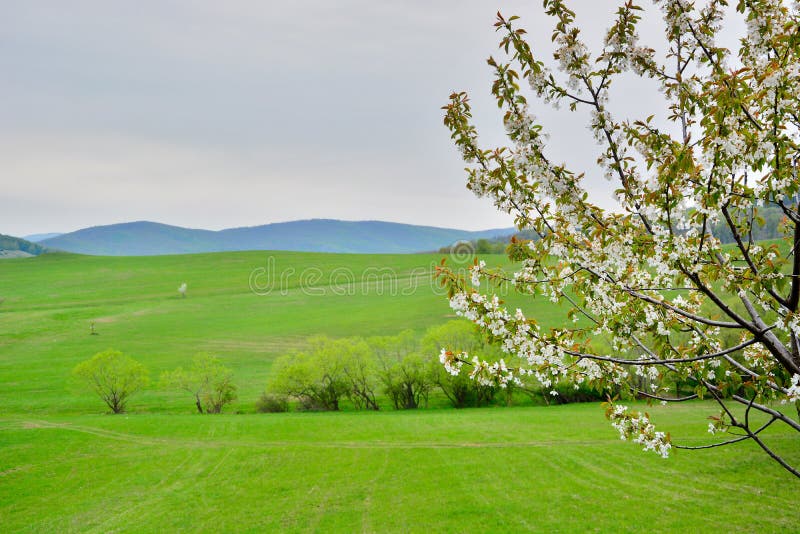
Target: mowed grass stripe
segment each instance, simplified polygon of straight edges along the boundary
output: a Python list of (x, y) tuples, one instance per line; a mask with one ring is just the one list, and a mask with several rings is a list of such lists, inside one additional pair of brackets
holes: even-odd
[[(521, 442), (511, 441), (489, 442), (431, 442), (423, 440), (411, 441), (387, 441), (383, 440), (367, 441), (303, 441), (293, 440), (278, 441), (270, 440), (236, 441), (215, 439), (211, 437), (203, 439), (155, 438), (130, 433), (116, 432), (97, 427), (64, 423), (54, 423), (39, 419), (24, 421), (20, 423), (4, 425), (7, 430), (21, 429), (30, 430), (55, 430), (88, 434), (102, 438), (141, 445), (156, 446), (166, 445), (190, 448), (227, 448), (234, 445), (242, 447), (257, 448), (279, 448), (291, 446), (306, 448), (363, 449), (430, 449), (481, 448), (489, 449), (506, 448), (522, 448), (541, 447), (548, 448), (564, 444), (577, 447), (592, 447), (609, 441), (601, 438), (590, 440), (548, 440)], [(45, 436), (41, 439), (51, 439)]]

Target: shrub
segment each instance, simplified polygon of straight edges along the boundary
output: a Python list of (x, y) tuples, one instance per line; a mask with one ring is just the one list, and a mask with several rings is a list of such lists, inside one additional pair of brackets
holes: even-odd
[(379, 410), (376, 394), (377, 385), (376, 364), (369, 346), (362, 338), (349, 338), (331, 341), (328, 350), (333, 351), (333, 357), (340, 359), (342, 371), (347, 387), (346, 395), (357, 409)]
[[(432, 381), (444, 394), (448, 399), (453, 407), (460, 408), (475, 406), (484, 406), (492, 403), (498, 388), (493, 385), (485, 385), (469, 379), (465, 374), (456, 376), (448, 372), (440, 363), (438, 358), (432, 357), (429, 361), (429, 371)], [(422, 341), (423, 352), (431, 355), (439, 353), (441, 347), (448, 347), (455, 351), (468, 353), (472, 355), (486, 355), (495, 351), (485, 341), (476, 327), (468, 322), (461, 320), (456, 320), (429, 329)]]
[(256, 411), (260, 413), (274, 413), (289, 412), (289, 406), (288, 397), (284, 395), (266, 393), (265, 391), (256, 402)]
[(201, 352), (194, 357), (193, 366), (186, 370), (180, 367), (172, 371), (163, 373), (160, 380), (164, 386), (183, 390), (192, 394), (198, 413), (220, 413), (224, 406), (232, 402), (237, 398), (236, 387), (233, 383), (232, 371), (221, 364), (219, 359)]
[(274, 363), (272, 375), (267, 388), (268, 392), (295, 397), (300, 400), (300, 409), (328, 411), (338, 411), (340, 400), (349, 394), (349, 385), (344, 369), (343, 361), (332, 348), (333, 341), (324, 337), (315, 337), (310, 342), (310, 347), (308, 351), (281, 357)]
[(433, 385), (426, 360), (419, 351), (419, 342), (412, 331), (405, 331), (396, 336), (375, 337), (368, 340), (369, 345), (376, 362), (377, 376), (382, 385), (382, 391), (389, 397), (395, 409), (416, 409), (423, 403), (427, 403), (429, 392)]

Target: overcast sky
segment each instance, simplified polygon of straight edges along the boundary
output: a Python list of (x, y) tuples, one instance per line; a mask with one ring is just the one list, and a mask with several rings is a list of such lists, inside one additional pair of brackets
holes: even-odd
[[(156, 1), (33, 1), (0, 3), (0, 233), (23, 235), (135, 220), (149, 220), (190, 227), (216, 229), (307, 218), (374, 219), (470, 229), (511, 226), (512, 220), (466, 190), (463, 166), (443, 124), (441, 108), (452, 90), (468, 90), (474, 101), (482, 142), (502, 143), (500, 115), (490, 96), (491, 75), (484, 59), (498, 53), (493, 24), (495, 11), (521, 15), (535, 42), (549, 51), (550, 21), (540, 13), (541, 1), (431, 0)], [(610, 186), (591, 169), (598, 150), (579, 116), (536, 108), (550, 128), (553, 157), (586, 171), (593, 200), (607, 206)], [(590, 43), (598, 43), (615, 9), (616, 1), (572, 0)], [(650, 114), (658, 104), (658, 95), (622, 86), (625, 110)], [(657, 32), (655, 17), (648, 27)]]

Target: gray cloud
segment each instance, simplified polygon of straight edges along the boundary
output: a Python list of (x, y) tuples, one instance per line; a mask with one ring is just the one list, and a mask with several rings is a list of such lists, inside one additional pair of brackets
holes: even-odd
[[(510, 225), (511, 218), (496, 212), (489, 202), (476, 199), (465, 189), (462, 165), (441, 122), (441, 109), (452, 89), (471, 91), (483, 142), (503, 143), (501, 119), (489, 94), (491, 76), (483, 60), (497, 50), (497, 37), (492, 27), (495, 12), (519, 13), (535, 41), (547, 48), (551, 26), (536, 2), (465, 0), (379, 2), (362, 0), (273, 2), (263, 1), (214, 2), (209, 0), (156, 2), (10, 2), (0, 5), (0, 137), (0, 169), (4, 180), (0, 199), (0, 233), (67, 231), (89, 225), (144, 219), (194, 227), (217, 228), (313, 217), (380, 219), (472, 229)], [(551, 149), (556, 159), (575, 161), (580, 170), (591, 171), (597, 150), (579, 114), (535, 108), (551, 132)], [(617, 2), (574, 1), (590, 42), (598, 43)], [(658, 96), (621, 84), (623, 113), (649, 112), (658, 102)], [(608, 184), (589, 172), (586, 183), (598, 203), (609, 205)]]

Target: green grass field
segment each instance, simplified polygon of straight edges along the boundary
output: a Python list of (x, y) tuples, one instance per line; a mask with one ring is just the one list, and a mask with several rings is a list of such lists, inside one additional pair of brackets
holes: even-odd
[[(518, 531), (525, 530), (562, 531), (787, 532), (797, 530), (797, 483), (752, 446), (701, 452), (680, 452), (665, 460), (618, 440), (596, 405), (572, 405), (547, 408), (506, 408), (406, 412), (248, 415), (172, 415), (4, 417), (0, 423), (0, 516), (4, 531), (222, 531)], [(691, 422), (709, 407), (696, 404), (652, 411), (655, 419), (666, 424), (685, 442), (707, 442), (701, 427)]]
[[(60, 254), (0, 262), (0, 343), (0, 406), (11, 412), (84, 413), (102, 410), (93, 396), (73, 390), (67, 380), (73, 366), (107, 347), (120, 350), (145, 364), (156, 379), (161, 371), (190, 363), (193, 354), (204, 351), (219, 356), (236, 374), (240, 392), (239, 410), (252, 411), (257, 396), (263, 391), (273, 358), (300, 348), (309, 335), (324, 334), (332, 337), (388, 335), (407, 329), (420, 331), (453, 318), (441, 289), (434, 286), (430, 272), (442, 255), (365, 255), (243, 252), (233, 253), (148, 257), (97, 257)], [(181, 394), (151, 389), (130, 402), (131, 411), (193, 411)], [(251, 272), (268, 266), (268, 257), (273, 257), (274, 289), (268, 294), (255, 294), (250, 287)], [(544, 320), (558, 321), (558, 313), (541, 298)], [(269, 277), (258, 271), (254, 281), (263, 289)], [(176, 288), (184, 281), (188, 286), (187, 298), (181, 299)], [(88, 335), (92, 321), (99, 335)], [(282, 272), (287, 283), (281, 284)]]
[[(253, 270), (267, 265), (268, 252), (246, 252), (181, 256), (114, 258), (56, 255), (0, 261), (0, 487), (0, 531), (330, 531), (561, 531), (796, 532), (800, 484), (751, 444), (699, 452), (678, 451), (667, 460), (620, 441), (597, 405), (329, 413), (254, 414), (253, 404), (264, 387), (273, 359), (302, 346), (308, 335), (351, 336), (393, 334), (408, 327), (418, 331), (453, 318), (444, 297), (433, 289), (428, 271), (440, 255), (338, 255), (275, 252), (276, 288), (268, 295), (256, 295), (248, 285)], [(131, 400), (128, 415), (106, 416), (101, 401), (70, 383), (69, 372), (79, 362), (111, 346), (146, 364), (152, 375), (188, 363), (196, 351), (216, 353), (235, 373), (240, 399), (223, 415), (196, 415), (186, 395), (152, 387)], [(655, 422), (684, 444), (709, 443), (704, 417), (716, 412), (710, 403), (648, 408)], [(794, 435), (770, 429), (771, 443), (790, 459), (800, 463), (800, 444)], [(544, 299), (536, 299), (525, 310), (545, 324), (557, 325), (562, 315)], [(393, 269), (398, 285), (375, 282), (376, 268)], [(188, 284), (188, 298), (180, 298), (176, 289), (183, 281)], [(278, 274), (292, 271), (282, 292)], [(100, 335), (88, 335), (91, 321)], [(345, 284), (351, 272), (356, 284)]]

